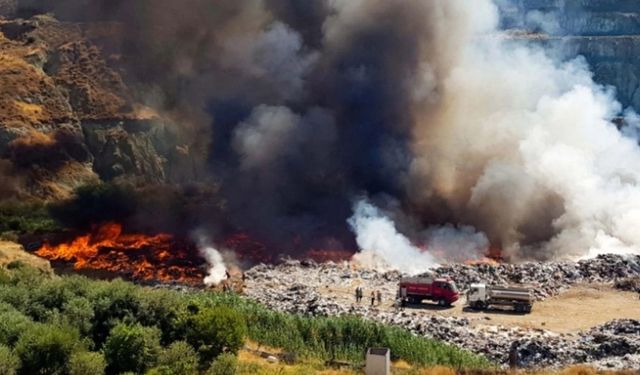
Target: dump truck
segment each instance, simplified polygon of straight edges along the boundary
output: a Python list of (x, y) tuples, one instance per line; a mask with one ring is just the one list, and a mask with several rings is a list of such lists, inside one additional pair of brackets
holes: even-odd
[(398, 296), (403, 306), (407, 304), (417, 304), (421, 303), (425, 300), (437, 302), (441, 306), (449, 306), (454, 302), (458, 300), (460, 295), (456, 285), (452, 279), (447, 278), (419, 277), (401, 278), (399, 285)]
[(505, 286), (493, 286), (482, 283), (471, 284), (467, 294), (467, 303), (472, 309), (479, 310), (485, 310), (492, 306), (511, 306), (516, 312), (523, 313), (530, 313), (534, 302), (534, 298), (533, 289), (525, 287)]

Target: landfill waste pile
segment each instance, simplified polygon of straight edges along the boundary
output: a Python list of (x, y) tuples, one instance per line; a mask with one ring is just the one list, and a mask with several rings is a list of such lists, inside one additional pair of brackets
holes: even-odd
[[(517, 350), (520, 365), (524, 367), (560, 367), (573, 364), (587, 363), (600, 368), (613, 369), (640, 368), (640, 321), (627, 319), (614, 320), (603, 325), (575, 333), (559, 333), (549, 330), (495, 325), (485, 316), (472, 317), (444, 316), (435, 311), (423, 311), (396, 307), (384, 308), (370, 306), (367, 293), (362, 304), (354, 303), (353, 296), (325, 293), (327, 289), (350, 291), (354, 284), (366, 283), (368, 290), (379, 290), (386, 298), (385, 304), (392, 306), (398, 282), (403, 275), (399, 272), (382, 272), (360, 268), (350, 263), (320, 263), (287, 259), (277, 265), (260, 264), (246, 272), (245, 295), (274, 310), (314, 316), (354, 315), (382, 323), (403, 327), (418, 335), (438, 339), (483, 355), (505, 366), (509, 363), (509, 354)], [(481, 281), (498, 284), (525, 284), (534, 286), (540, 300), (557, 294), (575, 284), (607, 284), (619, 286), (621, 281), (640, 277), (640, 257), (604, 255), (594, 259), (573, 262), (511, 264), (449, 265), (432, 270), (435, 275), (453, 277), (463, 290), (471, 283)]]

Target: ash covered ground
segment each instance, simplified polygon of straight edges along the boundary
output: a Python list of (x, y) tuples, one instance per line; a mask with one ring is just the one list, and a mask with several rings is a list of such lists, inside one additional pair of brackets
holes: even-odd
[[(483, 281), (493, 284), (524, 284), (532, 286), (536, 291), (537, 301), (531, 314), (523, 315), (497, 310), (480, 313), (466, 310), (464, 296), (450, 309), (426, 304), (404, 308), (397, 307), (394, 300), (398, 281), (402, 275), (398, 272), (380, 272), (356, 267), (353, 263), (318, 263), (311, 261), (284, 260), (280, 265), (259, 265), (246, 272), (245, 295), (275, 310), (316, 316), (355, 315), (376, 321), (403, 327), (418, 335), (435, 338), (486, 356), (503, 365), (508, 364), (510, 348), (517, 346), (521, 365), (527, 367), (559, 367), (572, 364), (585, 363), (601, 368), (640, 369), (640, 303), (637, 279), (640, 275), (640, 256), (603, 255), (594, 259), (575, 262), (536, 263), (489, 265), (447, 265), (433, 270), (436, 275), (447, 275), (456, 280), (463, 291), (472, 282)], [(372, 291), (381, 291), (384, 297), (381, 305), (371, 306), (368, 297)], [(365, 300), (359, 304), (355, 302), (354, 291), (357, 286), (365, 287)]]

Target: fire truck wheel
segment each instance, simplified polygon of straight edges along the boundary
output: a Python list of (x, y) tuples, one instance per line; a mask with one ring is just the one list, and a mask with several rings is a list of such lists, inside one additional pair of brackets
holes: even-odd
[(442, 307), (448, 306), (447, 305), (447, 304), (445, 300), (444, 299), (440, 299), (439, 301), (438, 299), (438, 305)]

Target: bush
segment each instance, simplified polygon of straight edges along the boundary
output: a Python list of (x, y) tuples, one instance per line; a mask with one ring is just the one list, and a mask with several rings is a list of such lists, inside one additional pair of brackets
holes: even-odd
[(202, 363), (208, 363), (222, 353), (227, 352), (235, 354), (242, 347), (246, 333), (246, 326), (244, 321), (239, 313), (227, 307), (202, 308), (199, 312), (192, 316), (188, 324), (186, 335), (187, 341), (198, 351)]
[(108, 372), (113, 373), (120, 373), (129, 371), (137, 373), (142, 373), (156, 364), (160, 350), (160, 331), (156, 328), (144, 327), (138, 324), (134, 325), (120, 324), (114, 327), (105, 344), (104, 348), (104, 352), (107, 363)]
[(105, 373), (106, 363), (103, 355), (99, 353), (81, 351), (73, 354), (70, 359), (68, 367), (69, 375), (102, 375)]
[(170, 346), (163, 351), (158, 363), (161, 367), (164, 367), (173, 374), (187, 375), (192, 374), (197, 374), (198, 368), (198, 356), (194, 349), (186, 342), (181, 341), (172, 343)]
[(136, 292), (138, 288), (134, 285), (121, 280), (117, 280), (106, 283), (95, 283), (90, 297), (89, 298), (92, 302), (94, 310), (94, 316), (92, 330), (92, 337), (96, 347), (101, 347), (116, 324), (121, 321), (136, 321), (136, 317), (140, 309), (139, 299)]
[(78, 332), (70, 327), (59, 327), (40, 324), (34, 324), (31, 328), (25, 331), (18, 341), (15, 350), (21, 360), (22, 364), (20, 372), (23, 374), (51, 374), (64, 373), (68, 362), (72, 354), (79, 349), (81, 349)]
[(27, 203), (15, 201), (6, 201), (0, 203), (0, 233), (6, 233), (5, 237), (15, 237), (21, 234), (29, 234), (49, 232), (59, 229), (44, 203)]
[(13, 311), (7, 311), (0, 314), (0, 344), (2, 344), (13, 347), (16, 343), (22, 334), (30, 328), (34, 324), (32, 320), (15, 310)]
[(15, 375), (20, 367), (20, 363), (19, 359), (12, 351), (9, 347), (0, 344), (0, 375)]
[[(87, 352), (89, 339), (93, 339), (92, 350), (103, 349), (108, 370), (140, 373), (152, 367), (151, 373), (159, 375), (189, 372), (199, 357), (200, 370), (207, 367), (218, 354), (226, 352), (234, 353), (241, 347), (245, 335), (259, 344), (279, 348), (291, 353), (289, 362), (295, 362), (296, 356), (321, 360), (334, 359), (360, 363), (367, 347), (378, 346), (389, 347), (395, 357), (419, 366), (443, 365), (458, 369), (486, 369), (492, 366), (485, 358), (437, 341), (415, 336), (405, 329), (387, 326), (355, 317), (311, 317), (275, 312), (235, 295), (197, 291), (185, 293), (168, 290), (159, 291), (120, 281), (94, 281), (78, 276), (53, 278), (30, 267), (17, 265), (11, 270), (7, 270), (0, 285), (0, 344), (14, 348), (14, 354), (29, 363), (20, 373), (48, 374), (57, 371), (69, 372), (64, 363), (76, 352)], [(161, 352), (158, 328), (163, 331), (161, 343), (177, 342)], [(80, 364), (85, 357), (79, 355), (73, 362)], [(80, 334), (85, 341), (80, 342)]]
[(75, 325), (83, 336), (91, 334), (92, 324), (95, 314), (91, 302), (87, 299), (83, 297), (74, 297), (63, 305), (63, 317), (65, 318), (65, 322)]
[(236, 356), (230, 353), (222, 353), (211, 365), (211, 366), (206, 373), (206, 375), (235, 375), (237, 371), (238, 365)]
[(178, 313), (182, 308), (181, 296), (173, 291), (169, 290), (153, 290), (144, 288), (140, 288), (137, 294), (139, 308), (135, 318), (143, 325), (149, 326), (154, 325), (158, 327), (162, 333), (161, 342), (166, 345), (172, 342), (184, 339), (184, 332), (177, 332), (175, 324)]

